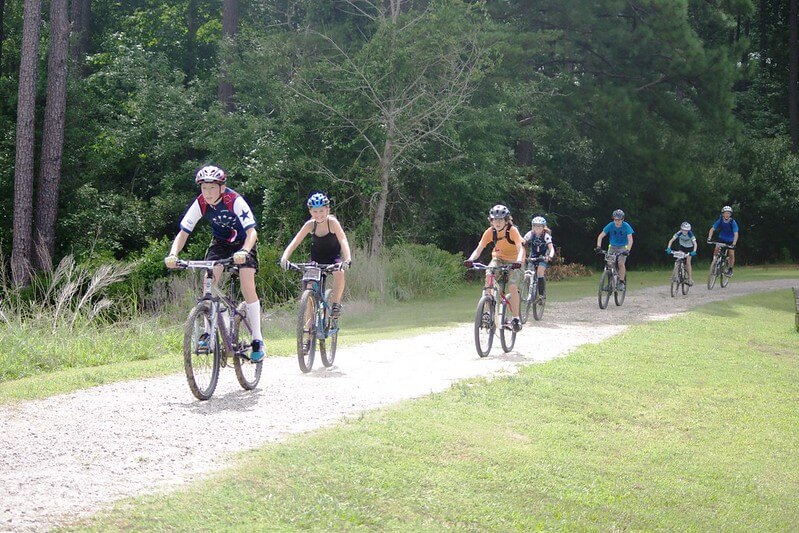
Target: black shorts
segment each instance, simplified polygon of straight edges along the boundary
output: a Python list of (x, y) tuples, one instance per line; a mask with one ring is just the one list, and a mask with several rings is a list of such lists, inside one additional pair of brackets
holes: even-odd
[(333, 256), (327, 256), (323, 257), (317, 256), (313, 253), (311, 253), (311, 261), (321, 264), (330, 265), (340, 263), (343, 261), (339, 253)]
[(694, 249), (692, 248), (694, 247), (679, 246), (677, 251), (681, 251), (688, 254), (692, 253)]
[[(205, 260), (217, 260), (226, 259), (232, 257), (234, 253), (238, 251), (242, 248), (243, 242), (239, 243), (231, 243), (224, 241), (214, 239), (209, 246), (206, 253)], [(257, 247), (253, 246), (248, 255), (245, 263), (238, 266), (252, 268), (258, 271)]]

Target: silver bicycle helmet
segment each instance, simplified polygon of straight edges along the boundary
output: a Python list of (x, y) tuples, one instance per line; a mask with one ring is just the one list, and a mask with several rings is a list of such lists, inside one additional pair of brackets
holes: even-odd
[(506, 218), (510, 216), (510, 211), (505, 205), (498, 204), (491, 208), (489, 212), (489, 218), (492, 219), (502, 218), (502, 219)]
[(722, 208), (721, 212), (722, 214), (726, 212), (733, 213), (733, 210), (731, 206), (726, 205)]
[(623, 210), (619, 209), (615, 209), (612, 214), (612, 218), (617, 219), (615, 218), (623, 219), (625, 218), (625, 214)]
[(226, 181), (226, 175), (225, 171), (218, 167), (212, 165), (208, 165), (201, 168), (195, 175), (195, 184), (208, 183), (215, 183), (224, 184)]
[(531, 221), (533, 225), (544, 225), (544, 227), (547, 223), (545, 218), (541, 216), (534, 216)]
[(689, 222), (685, 221), (680, 225), (681, 230), (690, 231), (691, 229), (691, 225)]

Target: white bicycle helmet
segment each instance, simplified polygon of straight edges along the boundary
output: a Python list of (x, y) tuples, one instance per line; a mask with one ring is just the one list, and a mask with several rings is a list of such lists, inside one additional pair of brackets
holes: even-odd
[(623, 210), (619, 209), (615, 209), (612, 214), (612, 218), (617, 219), (615, 218), (623, 219), (625, 218), (625, 214)]
[(731, 206), (726, 205), (725, 207), (724, 205), (721, 211), (722, 214), (726, 212), (733, 213), (733, 210)]
[(681, 230), (690, 231), (691, 229), (691, 225), (689, 222), (685, 221), (680, 225)]
[(201, 168), (195, 175), (195, 184), (208, 183), (215, 183), (224, 184), (226, 181), (226, 175), (225, 171), (218, 167), (212, 165), (208, 165)]
[(544, 227), (547, 223), (545, 218), (541, 216), (534, 216), (531, 221), (533, 225), (544, 225)]
[(489, 212), (489, 218), (492, 219), (502, 218), (502, 219), (506, 218), (510, 216), (510, 211), (505, 205), (498, 204), (491, 208)]

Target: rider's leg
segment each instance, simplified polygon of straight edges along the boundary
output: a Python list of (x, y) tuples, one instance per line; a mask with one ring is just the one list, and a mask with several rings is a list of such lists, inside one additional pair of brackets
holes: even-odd
[(544, 296), (545, 292), (545, 274), (546, 266), (540, 264), (537, 269), (537, 278), (538, 295)]
[(253, 341), (263, 341), (261, 329), (261, 307), (255, 287), (255, 268), (241, 267), (239, 271), (241, 291), (245, 299), (247, 314), (252, 331)]
[(733, 268), (735, 261), (735, 251), (731, 249), (728, 250), (729, 258), (729, 268), (731, 272)]
[(688, 280), (692, 282), (692, 258), (693, 257), (689, 256), (686, 259), (686, 267), (688, 278)]
[(339, 270), (334, 272), (333, 271), (334, 285), (332, 296), (331, 311), (332, 316), (337, 318), (340, 314), (343, 295), (345, 289), (346, 277), (344, 271)]
[(626, 257), (622, 256), (617, 257), (618, 272), (620, 281), (626, 282)]

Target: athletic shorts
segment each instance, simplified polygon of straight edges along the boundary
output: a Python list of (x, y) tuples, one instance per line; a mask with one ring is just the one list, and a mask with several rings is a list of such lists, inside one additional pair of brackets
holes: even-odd
[[(509, 271), (509, 284), (513, 284), (519, 286), (522, 284), (524, 275), (522, 269), (514, 269)], [(511, 265), (513, 262), (506, 261), (498, 258), (493, 258), (488, 266), (493, 267)]]
[[(233, 256), (233, 254), (242, 248), (243, 243), (231, 243), (224, 241), (214, 239), (209, 246), (205, 256), (205, 260), (216, 260), (227, 259)], [(258, 266), (257, 249), (255, 245), (250, 251), (244, 264), (238, 266), (252, 268), (258, 271)]]

